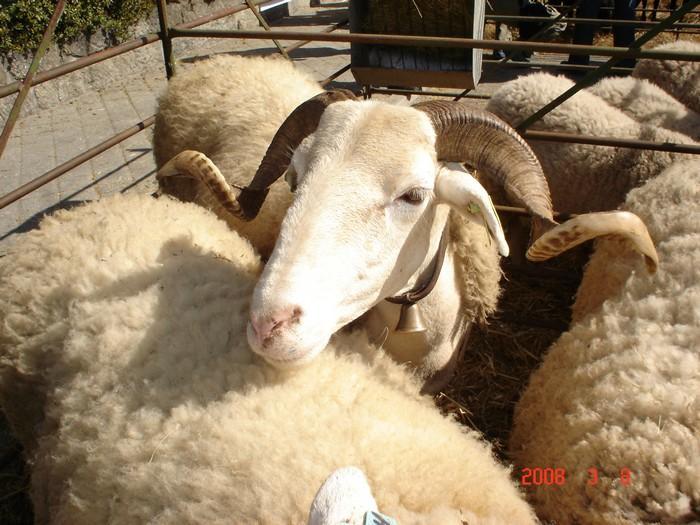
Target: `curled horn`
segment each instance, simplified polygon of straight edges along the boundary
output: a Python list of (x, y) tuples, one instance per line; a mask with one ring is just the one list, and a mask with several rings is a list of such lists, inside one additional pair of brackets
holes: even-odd
[(241, 191), (237, 200), (240, 207), (240, 218), (244, 220), (251, 220), (256, 217), (269, 191), (270, 186), (284, 173), (289, 166), (292, 153), (306, 137), (315, 131), (323, 113), (328, 106), (334, 102), (356, 99), (355, 95), (350, 90), (340, 89), (321, 93), (299, 105), (287, 118), (277, 131), (251, 183)]
[(642, 220), (635, 214), (623, 211), (589, 213), (577, 216), (553, 228), (545, 233), (531, 245), (527, 253), (527, 258), (534, 261), (544, 261), (590, 239), (605, 235), (619, 239), (630, 247), (644, 256), (648, 273), (654, 273), (658, 266), (658, 256), (647, 229)]
[(470, 109), (455, 101), (426, 101), (412, 106), (428, 115), (437, 134), (436, 147), (438, 159), (444, 161), (465, 162), (500, 184), (513, 204), (526, 208), (532, 216), (532, 240), (536, 239), (544, 232), (556, 225), (553, 219), (553, 209), (548, 186), (541, 167), (533, 151), (514, 129), (491, 113), (484, 111)]
[(201, 152), (192, 150), (184, 150), (174, 157), (159, 169), (155, 177), (161, 184), (164, 179), (182, 174), (186, 174), (204, 184), (210, 191), (223, 208), (235, 216), (240, 216), (241, 212), (236, 195), (213, 161)]

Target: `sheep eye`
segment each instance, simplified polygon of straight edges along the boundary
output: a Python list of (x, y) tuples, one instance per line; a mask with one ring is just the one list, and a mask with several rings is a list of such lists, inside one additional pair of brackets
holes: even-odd
[(422, 189), (418, 188), (413, 188), (405, 193), (399, 197), (399, 200), (411, 204), (416, 205), (421, 203), (425, 200), (426, 196), (426, 191)]

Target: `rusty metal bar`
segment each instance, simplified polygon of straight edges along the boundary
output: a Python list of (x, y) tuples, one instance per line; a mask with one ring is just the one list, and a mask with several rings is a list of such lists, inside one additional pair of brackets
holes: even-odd
[[(33, 80), (32, 85), (36, 85), (116, 56), (152, 43), (160, 39), (157, 33), (150, 33), (114, 47), (99, 51), (49, 70), (37, 73)], [(171, 29), (190, 29), (247, 9), (245, 5), (241, 4), (234, 7), (223, 9), (191, 21), (176, 25)], [(8, 96), (19, 91), (23, 82), (16, 81), (0, 87), (0, 98)], [(271, 0), (257, 0), (255, 5), (263, 5)], [(676, 59), (676, 57), (648, 57), (649, 58)], [(596, 50), (601, 48), (594, 48), (594, 52), (586, 51), (586, 54), (596, 54)], [(297, 47), (288, 46), (287, 50), (292, 50)], [(303, 45), (312, 41), (307, 39)], [(687, 57), (679, 57), (679, 59), (687, 59)], [(497, 46), (485, 48), (492, 49)], [(568, 48), (565, 52), (570, 52)]]
[(340, 76), (346, 72), (351, 69), (351, 64), (347, 64), (347, 65), (338, 70), (322, 81), (320, 83), (321, 86), (324, 87), (334, 80), (336, 78)]
[(556, 132), (536, 131), (525, 131), (520, 134), (527, 140), (584, 144), (635, 149), (641, 149), (679, 153), (694, 154), (700, 154), (700, 145), (694, 144), (682, 144), (669, 142), (659, 143), (634, 139), (620, 139), (612, 137), (603, 137)]
[(170, 35), (170, 29), (168, 20), (166, 0), (156, 0), (160, 31), (159, 34), (162, 46), (166, 76), (169, 80), (173, 76), (175, 67), (174, 63), (173, 54), (172, 43)]
[(1, 158), (8, 141), (21, 111), (22, 106), (32, 85), (32, 80), (47, 49), (51, 41), (56, 27), (65, 7), (65, 0), (58, 0), (52, 16), (42, 38), (40, 44), (35, 53), (25, 78), (21, 89), (17, 97), (14, 102), (9, 115), (0, 136), (0, 158)]
[[(171, 28), (188, 29), (196, 27), (204, 24), (248, 9), (248, 6), (244, 3), (231, 7), (225, 8), (196, 19), (176, 25)], [(258, 6), (269, 2), (272, 0), (252, 0), (254, 5)]]
[[(666, 18), (655, 21), (647, 21), (615, 19), (584, 18), (568, 17), (563, 17), (560, 21), (567, 22), (584, 23), (588, 25), (615, 26), (655, 27)], [(486, 21), (503, 22), (539, 22), (537, 21), (545, 22), (553, 20), (549, 17), (497, 15), (485, 15)], [(700, 28), (700, 24), (694, 23), (686, 23), (676, 22), (667, 30), (671, 31), (677, 28), (691, 28), (695, 29)]]
[[(534, 61), (524, 62), (514, 61), (505, 63), (495, 59), (482, 59), (483, 65), (511, 68), (530, 68), (553, 69), (561, 70), (588, 71), (597, 69), (599, 66), (595, 65), (550, 63), (551, 62)], [(615, 66), (610, 69), (611, 72), (627, 74), (632, 72), (634, 68)]]
[[(271, 29), (255, 5), (252, 0), (243, 0), (250, 10), (251, 10), (261, 26), (267, 31), (270, 31)], [(288, 60), (291, 60), (285, 49), (277, 39), (271, 39), (283, 57)]]
[[(341, 28), (348, 24), (349, 20), (347, 19), (342, 21), (335, 23), (326, 27), (319, 32), (323, 33), (329, 33)], [(286, 47), (285, 49), (288, 53), (293, 51), (312, 42), (310, 39), (305, 41), (301, 41)]]
[(456, 97), (462, 95), (461, 98), (483, 99), (486, 100), (490, 99), (490, 95), (470, 93), (463, 95), (461, 93), (449, 92), (445, 92), (426, 90), (418, 91), (409, 89), (393, 88), (379, 88), (371, 87), (371, 94), (395, 94), (400, 95), (433, 96)]
[[(667, 13), (674, 12), (674, 10), (664, 8), (655, 9), (657, 13)], [(547, 3), (556, 9), (567, 7), (567, 5), (565, 4)], [(606, 10), (607, 11), (613, 11), (615, 7), (607, 6), (601, 6), (600, 9), (602, 11)], [(643, 12), (643, 7), (639, 7), (634, 10), (638, 12)], [(649, 7), (646, 11), (652, 11)]]
[[(159, 40), (159, 34), (151, 33), (117, 46), (93, 53), (79, 59), (36, 74), (31, 85), (37, 85), (44, 82), (72, 72), (82, 68), (122, 54), (149, 44)], [(18, 91), (22, 83), (20, 82), (14, 82), (0, 87), (0, 98), (10, 95)]]
[[(530, 217), (531, 213), (527, 209), (520, 207), (509, 206), (505, 205), (501, 205), (495, 204), (494, 207), (499, 212), (505, 213), (525, 216)], [(554, 211), (553, 214), (554, 218), (561, 220), (568, 220), (577, 216), (577, 214), (573, 214)]]
[(263, 40), (275, 38), (282, 40), (302, 40), (397, 45), (403, 45), (413, 47), (445, 47), (516, 50), (529, 50), (537, 52), (547, 52), (607, 56), (613, 57), (687, 61), (700, 62), (700, 52), (632, 49), (618, 47), (604, 47), (544, 42), (525, 42), (473, 39), (449, 37), (432, 37), (405, 35), (390, 35), (362, 33), (345, 34), (297, 31), (273, 31), (229, 30), (193, 30), (172, 29), (171, 38), (191, 37), (196, 38), (245, 38)]
[[(158, 41), (161, 37), (156, 33), (150, 33), (126, 42), (119, 45), (96, 52), (76, 60), (36, 74), (31, 85), (36, 85), (94, 64)], [(220, 10), (200, 18), (174, 26), (179, 29), (190, 29), (207, 23), (245, 10), (248, 6), (241, 4), (234, 7)], [(0, 98), (6, 97), (20, 90), (22, 83), (17, 81), (0, 87)], [(256, 0), (256, 5), (261, 5), (269, 2), (272, 0)]]
[[(596, 70), (588, 73), (573, 86), (562, 94), (551, 101), (517, 125), (516, 128), (520, 133), (581, 90), (591, 85), (601, 78), (624, 56), (628, 57), (635, 56), (629, 53), (621, 56), (613, 56)], [(653, 38), (661, 31), (683, 16), (700, 3), (700, 0), (689, 0), (680, 8), (653, 28), (646, 32), (635, 40), (630, 46), (628, 51), (637, 50), (644, 44)]]
[(0, 209), (1, 209), (25, 196), (40, 187), (44, 185), (83, 163), (150, 126), (155, 122), (155, 116), (152, 116), (127, 129), (126, 129), (51, 170), (1, 197), (0, 198)]

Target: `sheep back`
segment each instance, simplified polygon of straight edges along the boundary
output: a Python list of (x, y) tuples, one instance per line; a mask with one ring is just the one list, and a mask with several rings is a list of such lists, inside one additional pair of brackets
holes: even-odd
[[(419, 385), (408, 371), (368, 344), (361, 331), (340, 336), (309, 366), (292, 372), (267, 366), (249, 351), (245, 336), (248, 301), (261, 266), (250, 245), (207, 210), (169, 198), (117, 197), (90, 204), (45, 220), (40, 229), (18, 239), (15, 250), (0, 261), (0, 321), (3, 327), (1, 383), (2, 402), (15, 426), (25, 426), (21, 435), (32, 467), (31, 488), (37, 523), (303, 523), (317, 487), (336, 468), (353, 464), (365, 471), (381, 510), (405, 523), (460, 523), (465, 516), (471, 524), (536, 522), (530, 510), (480, 437), (438, 413), (430, 398), (418, 396)], [(28, 404), (42, 409), (26, 427), (18, 407)], [(20, 371), (31, 386), (15, 392), (14, 371)]]
[(635, 120), (642, 123), (661, 127), (681, 133), (697, 141), (700, 137), (700, 115), (687, 107), (659, 87), (646, 80), (632, 77), (612, 77), (601, 80), (587, 90), (618, 109)]
[[(306, 74), (298, 70), (288, 61), (276, 58), (225, 56), (202, 61), (174, 76), (169, 82), (166, 92), (159, 98), (154, 131), (154, 155), (159, 168), (178, 153), (187, 149), (201, 151), (217, 165), (228, 182), (240, 186), (248, 184), (252, 179), (275, 133), (284, 120), (298, 105), (322, 91), (319, 85)], [(194, 201), (212, 210), (248, 239), (263, 256), (268, 256), (275, 242), (283, 216), (291, 202), (291, 193), (283, 179), (274, 184), (260, 213), (254, 221), (246, 222), (233, 217), (221, 207), (200, 182), (182, 177), (173, 177), (162, 180), (162, 191), (184, 201)]]
[[(622, 203), (629, 190), (642, 184), (676, 160), (682, 160), (686, 157), (682, 154), (638, 149), (618, 148), (580, 144), (566, 144), (542, 141), (529, 141), (540, 161), (549, 185), (554, 205), (557, 210), (570, 213), (580, 213), (613, 209)], [(584, 89), (566, 101), (533, 125), (532, 129), (599, 136), (634, 139), (662, 142), (694, 143), (690, 138), (676, 132), (639, 123)], [(507, 83), (496, 91), (486, 108), (514, 126), (571, 87), (574, 83), (562, 76), (555, 76), (544, 73), (535, 73)]]
[[(694, 111), (700, 113), (700, 64), (697, 62), (644, 59), (638, 61), (632, 74), (635, 77), (648, 80), (663, 89), (683, 104)], [(700, 43), (686, 40), (679, 41), (663, 44), (654, 48), (656, 50), (691, 52), (700, 52)]]
[[(653, 277), (647, 276), (640, 256), (630, 254), (614, 264), (615, 278), (606, 278), (612, 260), (618, 261), (620, 246), (610, 240), (600, 240), (583, 279), (577, 303), (579, 320), (549, 349), (540, 369), (536, 371), (516, 408), (510, 451), (519, 467), (553, 467), (566, 469), (566, 483), (561, 486), (532, 486), (531, 496), (540, 517), (561, 524), (589, 524), (686, 523), (700, 521), (700, 278), (700, 161), (677, 163), (644, 186), (630, 192), (625, 207), (643, 218), (657, 247), (661, 266)], [(606, 298), (602, 305), (582, 300), (587, 294)], [(596, 485), (589, 484), (591, 466), (597, 468), (599, 479)], [(630, 484), (622, 483), (625, 468), (631, 476)]]

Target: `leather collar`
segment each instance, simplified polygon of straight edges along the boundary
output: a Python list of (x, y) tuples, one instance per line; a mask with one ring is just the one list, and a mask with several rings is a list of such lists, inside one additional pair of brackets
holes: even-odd
[(443, 264), (446, 252), (448, 241), (448, 225), (446, 224), (443, 230), (438, 248), (431, 264), (431, 272), (429, 278), (422, 282), (417, 283), (412, 289), (399, 295), (386, 298), (385, 300), (394, 304), (411, 305), (426, 297), (434, 288), (438, 280)]

